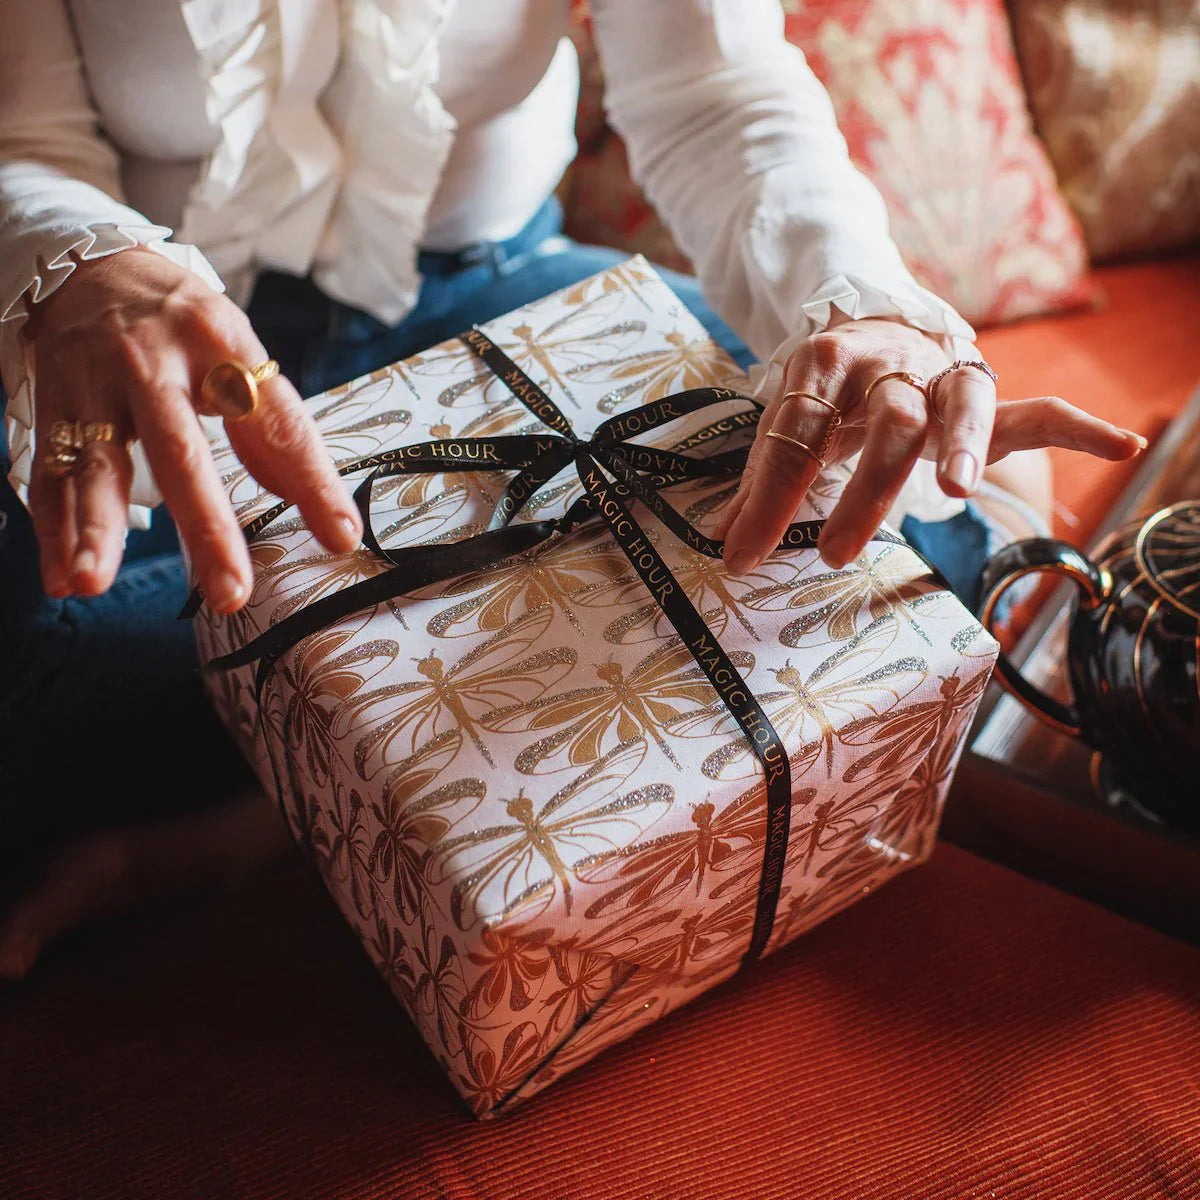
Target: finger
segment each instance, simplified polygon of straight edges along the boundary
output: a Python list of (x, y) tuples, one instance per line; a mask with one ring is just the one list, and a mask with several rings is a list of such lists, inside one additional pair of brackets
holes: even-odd
[(76, 541), (72, 561), (70, 583), (73, 591), (81, 595), (99, 595), (110, 586), (119, 568), (124, 547), (132, 472), (132, 465), (124, 441), (90, 441), (82, 448), (74, 473)]
[(859, 555), (883, 522), (924, 447), (929, 417), (924, 393), (900, 380), (887, 380), (879, 385), (872, 394), (867, 413), (867, 432), (859, 462), (821, 533), (819, 547), (823, 560), (833, 568), (840, 568)]
[(979, 369), (964, 367), (953, 371), (938, 382), (929, 402), (941, 417), (944, 428), (941, 432), (938, 461), (938, 481), (943, 491), (952, 497), (965, 498), (974, 493), (982, 479), (983, 466), (987, 462), (996, 408), (996, 384)]
[(190, 389), (181, 379), (178, 383), (162, 382), (133, 396), (135, 423), (158, 485), (187, 546), (208, 606), (218, 612), (231, 612), (243, 606), (250, 593), (251, 569), (246, 544), (220, 482), (209, 447), (190, 402)]
[(71, 476), (53, 475), (46, 465), (47, 450), (44, 437), (39, 435), (37, 456), (32, 470), (29, 494), (29, 507), (38, 545), (43, 586), (48, 596), (62, 598), (70, 594), (71, 566), (75, 547), (76, 525), (74, 514), (74, 481)]
[(1050, 446), (1082, 452), (1111, 461), (1123, 461), (1136, 455), (1146, 448), (1147, 440), (1132, 430), (1119, 427), (1083, 411), (1056, 396), (1003, 402), (998, 406), (988, 462), (996, 461), (1015, 451)]
[[(292, 384), (281, 375), (259, 384), (259, 401), (254, 411), (244, 418), (225, 422), (232, 449), (253, 476), (269, 490), (297, 505), (310, 529), (327, 548), (336, 553), (349, 553), (359, 545), (362, 533), (360, 516), (339, 476), (317, 428)], [(214, 355), (254, 364), (265, 361), (269, 356), (242, 313), (226, 304), (208, 329)]]
[(810, 400), (793, 396), (777, 408), (769, 431), (760, 429), (760, 445), (756, 468), (725, 538), (724, 556), (729, 570), (736, 574), (743, 574), (755, 568), (773, 552), (821, 468), (818, 452), (826, 437), (817, 422), (823, 420), (826, 431), (831, 419), (826, 409)]
[[(780, 393), (765, 409), (738, 490), (718, 536), (725, 537), (724, 558), (729, 571), (739, 574), (752, 570), (774, 550), (821, 467), (816, 458), (793, 443), (800, 442), (818, 454), (826, 441), (832, 418), (827, 406), (794, 393), (807, 393), (835, 406), (852, 361), (840, 337), (824, 332), (807, 339), (788, 361)], [(768, 431), (784, 435), (795, 442), (768, 437)]]

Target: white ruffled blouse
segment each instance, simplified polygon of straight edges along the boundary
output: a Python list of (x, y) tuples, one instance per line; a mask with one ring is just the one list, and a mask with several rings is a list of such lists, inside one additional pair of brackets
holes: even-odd
[[(566, 30), (568, 0), (124, 0), (38, 0), (0, 6), (0, 371), (6, 392), (13, 486), (27, 488), (34, 449), (35, 372), (19, 330), (30, 309), (70, 277), (72, 252), (85, 260), (140, 245), (165, 255), (244, 302), (260, 268), (307, 273), (330, 295), (393, 323), (413, 308), (420, 290), (417, 248), (449, 249), (517, 233), (549, 193), (575, 151), (571, 130), (579, 75)], [(607, 115), (628, 144), (632, 170), (692, 261), (709, 302), (768, 364), (757, 386), (773, 388), (796, 341), (826, 327), (837, 313), (898, 319), (941, 338), (957, 354), (974, 333), (956, 312), (913, 280), (889, 236), (881, 196), (850, 162), (827, 97), (799, 51), (784, 40), (779, 0), (592, 0), (597, 45), (605, 67)], [(955, 511), (926, 472), (914, 478), (898, 507), (932, 519)], [(161, 497), (136, 446), (132, 523), (143, 526)]]

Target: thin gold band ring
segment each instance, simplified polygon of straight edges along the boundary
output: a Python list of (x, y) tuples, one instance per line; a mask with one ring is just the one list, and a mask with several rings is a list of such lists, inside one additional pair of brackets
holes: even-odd
[(893, 379), (899, 380), (915, 388), (928, 400), (928, 395), (924, 379), (910, 372), (904, 371), (893, 371), (881, 375), (872, 381), (865, 390), (863, 398), (864, 404), (869, 404), (872, 392), (878, 385)]
[(766, 437), (775, 439), (795, 446), (811, 457), (823, 468), (827, 465), (822, 456), (810, 446), (798, 439), (791, 436), (774, 430), (766, 432)]

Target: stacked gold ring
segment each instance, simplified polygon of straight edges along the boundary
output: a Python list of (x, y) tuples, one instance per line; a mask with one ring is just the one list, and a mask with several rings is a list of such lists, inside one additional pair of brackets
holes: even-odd
[(217, 364), (206, 375), (200, 387), (200, 411), (206, 414), (219, 416), (227, 420), (241, 420), (251, 415), (256, 409), (259, 399), (259, 385), (279, 374), (280, 368), (277, 361), (269, 359), (250, 367), (236, 360), (227, 360)]
[(801, 440), (790, 435), (774, 430), (767, 431), (766, 436), (792, 445), (814, 459), (822, 469), (826, 466), (826, 456), (836, 431), (842, 420), (840, 411), (830, 402), (812, 393), (798, 390), (794, 390), (783, 393), (782, 401), (786, 402), (789, 398), (808, 399), (829, 410), (832, 415), (821, 444), (820, 450), (816, 450)]
[(51, 450), (45, 461), (45, 469), (53, 477), (62, 478), (70, 474), (77, 465), (81, 452), (86, 445), (98, 442), (112, 442), (116, 440), (116, 427), (112, 422), (100, 421), (85, 422), (60, 420), (53, 422), (47, 433), (47, 441)]

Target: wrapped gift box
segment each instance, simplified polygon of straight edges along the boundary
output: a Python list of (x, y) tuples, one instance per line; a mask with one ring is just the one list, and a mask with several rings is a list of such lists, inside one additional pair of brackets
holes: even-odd
[[(764, 766), (693, 653), (606, 524), (597, 518), (496, 564), (425, 584), (366, 548), (339, 558), (323, 551), (294, 511), (279, 509), (221, 446), (219, 468), (251, 540), (256, 582), (247, 608), (227, 619), (202, 609), (196, 623), (203, 660), (230, 654), (368, 580), (382, 589), (370, 603), (336, 615), (259, 661), (207, 675), (214, 700), (363, 944), (476, 1115), (499, 1113), (616, 1041), (735, 973), (749, 954), (773, 950), (928, 855), (965, 734), (991, 670), (997, 647), (911, 550), (896, 541), (877, 541), (843, 571), (829, 571), (810, 544), (782, 550), (740, 579), (625, 497), (637, 520), (634, 558), (651, 547), (752, 693), (787, 751), (791, 813), (769, 806)], [(440, 439), (471, 471), (400, 470), (373, 485), (372, 526), (382, 547), (445, 546), (481, 536), (516, 473), (497, 470), (475, 439), (545, 433), (547, 428), (464, 340), (451, 341), (310, 401), (330, 449), (354, 486), (392, 450)], [(693, 387), (744, 385), (736, 368), (641, 258), (489, 323), (482, 331), (585, 437), (606, 420)], [(746, 401), (730, 400), (651, 431), (641, 444), (720, 453), (748, 436)], [(729, 474), (665, 486), (662, 494), (699, 529), (712, 529), (737, 483)], [(535, 491), (513, 524), (545, 522), (576, 510), (585, 486), (571, 464)], [(817, 481), (801, 519), (822, 519), (844, 482), (836, 470)], [(779, 853), (770, 869), (769, 819)]]

